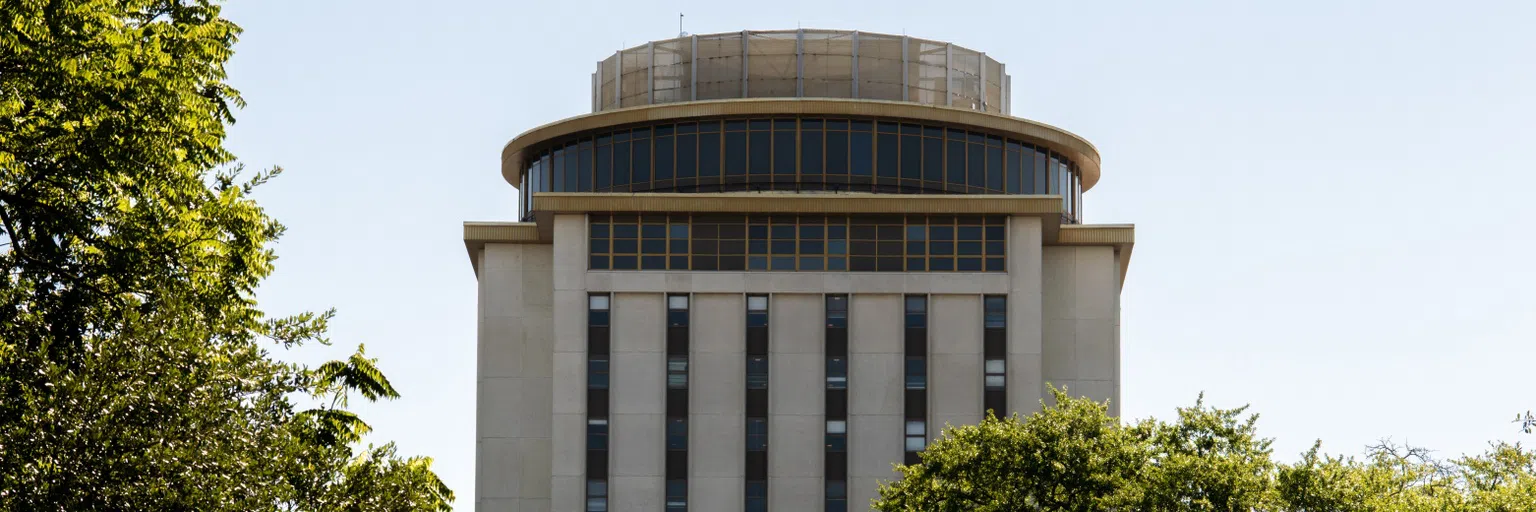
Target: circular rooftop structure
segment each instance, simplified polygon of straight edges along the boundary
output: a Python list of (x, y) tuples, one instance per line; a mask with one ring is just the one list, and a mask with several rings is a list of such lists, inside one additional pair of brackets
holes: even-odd
[(682, 193), (759, 192), (1060, 196), (1063, 223), (1081, 222), (1081, 194), (1099, 180), (1099, 154), (1089, 141), (1056, 127), (1011, 116), (1010, 80), (1004, 65), (983, 53), (948, 43), (904, 36), (853, 31), (800, 29), (692, 35), (626, 48), (599, 62), (591, 75), (591, 113), (560, 120), (526, 131), (508, 143), (502, 153), (502, 176), (519, 189), (520, 219), (533, 218), (540, 193)]
[(592, 112), (647, 105), (692, 101), (747, 98), (835, 98), (903, 101), (967, 109), (1006, 115), (1010, 113), (1009, 80), (1005, 65), (980, 52), (948, 43), (898, 35), (853, 31), (803, 29), (774, 31), (746, 31), (687, 36), (654, 42), (621, 50), (599, 63), (592, 75)]

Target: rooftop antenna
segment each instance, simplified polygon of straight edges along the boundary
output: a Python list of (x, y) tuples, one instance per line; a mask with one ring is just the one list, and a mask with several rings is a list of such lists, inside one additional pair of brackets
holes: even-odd
[(684, 13), (679, 12), (679, 37), (684, 37), (689, 36), (687, 32), (683, 30)]

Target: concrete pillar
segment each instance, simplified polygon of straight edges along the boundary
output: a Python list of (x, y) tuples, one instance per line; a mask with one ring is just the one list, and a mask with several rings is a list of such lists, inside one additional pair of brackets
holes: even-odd
[(904, 424), (903, 419), (903, 313), (902, 296), (898, 294), (855, 294), (850, 297), (850, 307), (848, 465), (850, 510), (857, 509), (876, 497), (878, 482), (892, 480), (898, 477), (892, 466), (902, 461)]

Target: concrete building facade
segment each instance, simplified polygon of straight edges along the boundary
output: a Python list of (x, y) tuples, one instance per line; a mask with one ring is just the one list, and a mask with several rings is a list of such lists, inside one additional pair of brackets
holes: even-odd
[(621, 50), (594, 71), (592, 113), (546, 124), (516, 137), (503, 149), (503, 175), (520, 193), (519, 222), (465, 222), (464, 239), (479, 285), (476, 511), (865, 511), (880, 482), (896, 478), (892, 465), (912, 461), (946, 426), (976, 423), (986, 415), (1037, 411), (1049, 384), (1119, 407), (1119, 297), (1135, 238), (1132, 225), (1082, 225), (1082, 194), (1099, 180), (1099, 157), (1091, 143), (1058, 128), (1011, 116), (1006, 68), (983, 54), (945, 43), (881, 34), (804, 30), (690, 36)]

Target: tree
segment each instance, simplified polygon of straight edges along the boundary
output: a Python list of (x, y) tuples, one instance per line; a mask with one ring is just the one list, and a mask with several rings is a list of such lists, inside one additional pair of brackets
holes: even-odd
[(1222, 409), (1205, 407), (1203, 394), (1193, 407), (1177, 409), (1178, 420), (1172, 423), (1148, 422), (1142, 426), (1150, 431), (1149, 456), (1142, 501), (1136, 509), (1150, 511), (1246, 511), (1265, 509), (1270, 498), (1272, 477), (1275, 466), (1270, 459), (1270, 440), (1260, 438), (1256, 431), (1257, 414), (1240, 419), (1246, 408)]
[(1385, 443), (1370, 447), (1363, 459), (1325, 455), (1317, 443), (1293, 465), (1272, 462), (1270, 441), (1257, 435), (1257, 415), (1244, 416), (1247, 408), (1223, 409), (1206, 406), (1202, 397), (1192, 408), (1179, 408), (1176, 422), (1146, 420), (1127, 425), (1105, 414), (1106, 406), (1052, 389), (1056, 403), (1026, 418), (986, 419), (980, 425), (951, 427), (921, 455), (918, 464), (898, 466), (901, 479), (883, 485), (874, 506), (881, 511), (1003, 510), (1040, 512), (1071, 511), (1474, 512), (1529, 512), (1536, 503), (1536, 454), (1516, 444), (1494, 443), (1486, 453), (1444, 461), (1435, 459), (1428, 450)]
[(904, 478), (881, 488), (875, 507), (883, 511), (1062, 511), (1079, 512), (1120, 509), (1139, 500), (1141, 472), (1147, 462), (1148, 452), (1143, 440), (1145, 433), (1123, 428), (1103, 404), (1068, 397), (1064, 391), (1052, 389), (1057, 403), (1021, 421), (1017, 416), (1004, 419), (988, 418), (978, 425), (946, 428), (944, 435), (924, 451), (918, 464), (897, 467)]
[[(315, 368), (279, 361), (270, 353), (328, 341), (324, 334), (332, 311), (272, 318), (259, 308), (253, 290), (274, 269), (271, 245), (284, 231), (251, 197), (253, 190), (279, 174), (278, 168), (248, 175), (223, 145), (226, 126), (243, 102), (225, 80), (224, 66), (240, 31), (213, 0), (20, 0), (0, 3), (0, 502), (4, 510), (379, 510), (446, 510), (453, 495), (430, 470), (429, 458), (399, 458), (392, 445), (355, 450), (369, 427), (345, 408), (349, 396), (375, 400), (399, 396), (364, 354)], [(295, 399), (321, 403), (305, 410)]]

